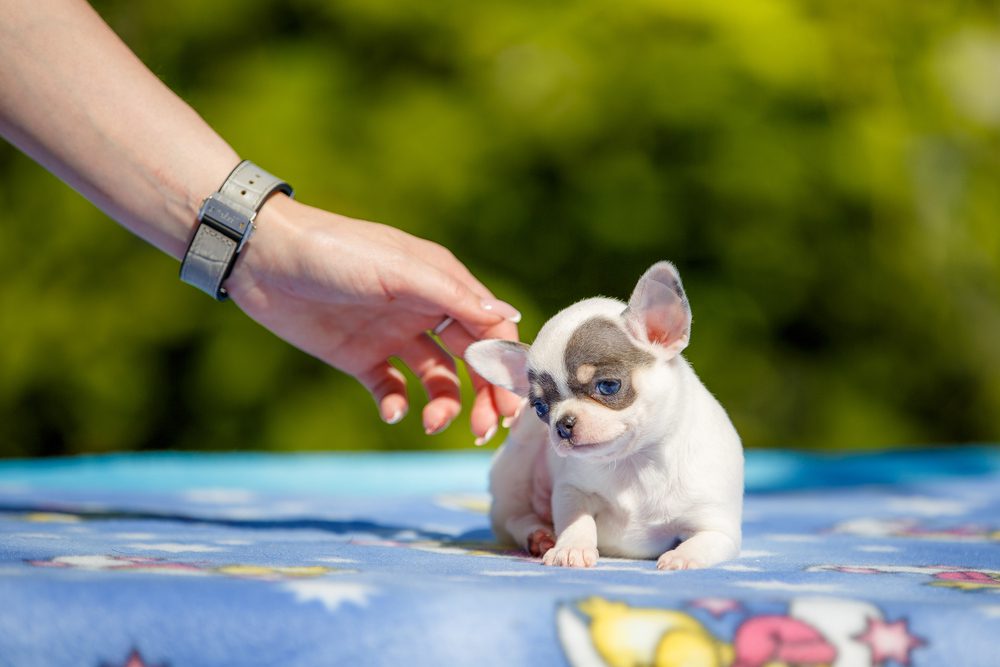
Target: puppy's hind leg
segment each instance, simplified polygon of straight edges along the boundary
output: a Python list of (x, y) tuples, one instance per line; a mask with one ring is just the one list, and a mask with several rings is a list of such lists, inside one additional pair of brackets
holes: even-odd
[(533, 557), (541, 557), (555, 545), (554, 529), (550, 524), (546, 524), (536, 515), (532, 513), (522, 516), (509, 518), (506, 523), (507, 531), (518, 546), (525, 548)]
[(493, 531), (499, 541), (513, 544), (528, 551), (532, 556), (539, 557), (555, 545), (555, 534), (549, 511), (537, 511), (537, 496), (534, 503), (530, 479), (502, 479), (502, 483), (497, 483), (495, 476), (491, 475), (491, 489), (493, 494), (490, 515)]
[(540, 423), (522, 415), (512, 428), (509, 438), (495, 457), (490, 474), (490, 489), (492, 496), (490, 515), (493, 531), (499, 541), (513, 544), (528, 551), (532, 556), (541, 556), (555, 544), (549, 497), (551, 486), (544, 456), (546, 433)]
[(490, 515), (493, 531), (499, 541), (513, 544), (528, 551), (532, 556), (541, 556), (555, 544), (554, 530), (551, 522), (539, 517), (531, 506), (530, 489), (521, 487), (525, 493), (519, 493), (517, 489), (505, 489), (501, 492), (495, 491), (491, 508)]

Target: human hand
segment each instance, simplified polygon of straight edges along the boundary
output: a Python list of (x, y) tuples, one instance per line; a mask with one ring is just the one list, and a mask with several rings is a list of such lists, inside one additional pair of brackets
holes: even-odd
[[(393, 423), (405, 415), (408, 405), (404, 376), (386, 361), (396, 355), (418, 375), (431, 398), (422, 415), (428, 433), (440, 432), (461, 410), (454, 360), (425, 332), (450, 315), (455, 321), (439, 336), (452, 353), (462, 354), (470, 343), (482, 337), (517, 338), (514, 309), (498, 301), (444, 248), (388, 227), (325, 213), (277, 194), (260, 210), (258, 233), (243, 252), (225, 286), (236, 303), (254, 319), (299, 348), (356, 377), (373, 393), (383, 419)], [(175, 258), (183, 258), (201, 203), (240, 159), (235, 152), (200, 116), (150, 72), (84, 0), (1, 1), (4, 35), (18, 35), (18, 40), (0, 39), (0, 133), (74, 187), (124, 226)], [(520, 401), (475, 376), (476, 397), (471, 416), (473, 432), (481, 439), (496, 427), (498, 416), (515, 413)]]
[[(372, 393), (384, 422), (395, 423), (404, 417), (409, 406), (404, 375), (387, 360), (397, 357), (417, 375), (430, 398), (422, 414), (425, 431), (432, 435), (445, 429), (460, 411), (459, 380), (451, 353), (461, 356), (472, 342), (484, 338), (517, 339), (516, 323), (521, 316), (511, 306), (496, 299), (446, 248), (385, 225), (347, 218), (304, 205), (277, 194), (258, 213), (257, 229), (225, 284), (232, 299), (249, 316), (296, 347), (355, 377)], [(475, 375), (470, 369), (476, 394), (471, 415), (472, 430), (480, 445), (494, 435), (500, 416), (513, 416), (521, 399)], [(449, 315), (455, 320), (439, 334), (447, 352), (427, 333)]]

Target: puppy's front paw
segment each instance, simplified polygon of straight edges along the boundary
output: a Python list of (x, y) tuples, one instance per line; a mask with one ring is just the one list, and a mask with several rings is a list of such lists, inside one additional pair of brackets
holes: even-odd
[(547, 551), (543, 557), (543, 564), (550, 566), (579, 567), (592, 567), (598, 562), (598, 551), (595, 547), (587, 546), (567, 545), (561, 546), (557, 544)]
[(696, 533), (684, 541), (676, 548), (661, 555), (657, 563), (658, 569), (669, 570), (699, 569), (709, 567), (726, 560), (737, 556), (739, 552), (739, 534), (734, 538), (730, 534), (717, 531), (702, 531)]
[(550, 531), (542, 529), (537, 529), (529, 535), (527, 544), (528, 552), (533, 556), (537, 557), (545, 554), (554, 547), (556, 542), (555, 538)]
[(661, 555), (657, 562), (657, 569), (664, 570), (674, 570), (697, 569), (704, 567), (702, 563), (676, 550), (671, 550)]

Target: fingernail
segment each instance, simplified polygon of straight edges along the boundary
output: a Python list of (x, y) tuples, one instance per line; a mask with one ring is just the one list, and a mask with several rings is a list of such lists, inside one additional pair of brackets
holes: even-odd
[(383, 419), (386, 424), (393, 425), (398, 424), (405, 416), (407, 412), (403, 410), (398, 408), (388, 417), (383, 416)]
[(451, 423), (451, 420), (447, 420), (435, 428), (425, 427), (425, 431), (426, 435), (436, 435), (446, 430)]
[(494, 424), (483, 436), (475, 439), (474, 444), (477, 446), (481, 446), (485, 444), (491, 440), (496, 434), (498, 430), (498, 425)]
[(522, 317), (521, 313), (511, 305), (497, 299), (485, 299), (480, 303), (483, 309), (494, 313), (513, 323), (519, 323)]
[(505, 428), (509, 428), (513, 425), (514, 421), (518, 418), (521, 412), (523, 405), (518, 407), (513, 416), (507, 417), (505, 416), (502, 421), (502, 426)]

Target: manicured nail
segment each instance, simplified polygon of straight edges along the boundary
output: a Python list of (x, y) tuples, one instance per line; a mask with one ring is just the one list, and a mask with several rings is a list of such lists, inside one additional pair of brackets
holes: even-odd
[(502, 421), (502, 426), (505, 428), (510, 428), (520, 415), (523, 405), (518, 407), (513, 416), (507, 417), (505, 416)]
[(477, 446), (481, 446), (485, 444), (491, 440), (496, 434), (498, 430), (498, 425), (494, 424), (483, 436), (475, 439), (474, 444)]
[(451, 420), (447, 420), (435, 428), (425, 427), (425, 431), (426, 435), (436, 435), (446, 430), (451, 423)]
[(513, 323), (519, 323), (522, 317), (521, 313), (511, 305), (496, 299), (485, 299), (480, 303), (483, 309), (494, 313)]
[(401, 409), (397, 407), (391, 415), (387, 417), (383, 415), (383, 419), (386, 424), (393, 425), (398, 424), (404, 418), (406, 414), (406, 410)]

